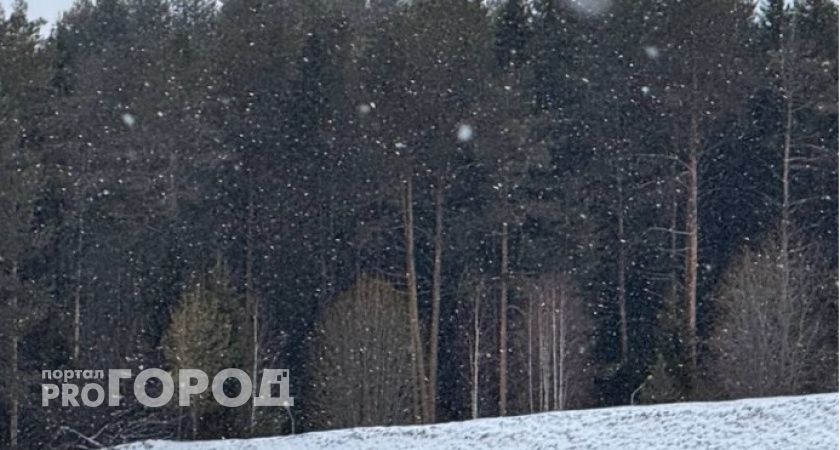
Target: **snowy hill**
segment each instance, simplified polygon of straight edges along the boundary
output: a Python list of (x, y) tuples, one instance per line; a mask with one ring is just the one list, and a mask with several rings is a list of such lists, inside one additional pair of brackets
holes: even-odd
[(475, 448), (512, 449), (670, 449), (678, 448), (729, 449), (828, 449), (838, 448), (838, 394), (821, 394), (808, 396), (753, 399), (725, 402), (626, 407), (550, 413), (423, 426), (379, 427), (339, 430), (276, 438), (182, 443), (151, 441), (120, 446), (118, 450), (255, 450), (284, 449), (315, 450), (336, 448), (347, 449), (471, 449)]

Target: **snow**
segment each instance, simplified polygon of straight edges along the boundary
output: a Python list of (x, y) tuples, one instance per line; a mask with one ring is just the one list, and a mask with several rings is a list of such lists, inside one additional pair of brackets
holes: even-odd
[(116, 447), (121, 450), (260, 450), (278, 449), (303, 450), (318, 450), (331, 448), (354, 449), (466, 449), (479, 448), (510, 449), (588, 449), (611, 448), (626, 450), (637, 449), (705, 448), (726, 449), (799, 449), (838, 448), (838, 394), (832, 393), (805, 396), (750, 399), (725, 402), (689, 403), (649, 406), (636, 406), (548, 413), (502, 418), (492, 418), (436, 425), (362, 428), (317, 432), (292, 436), (246, 440), (187, 442), (148, 441)]
[(133, 127), (135, 125), (136, 121), (135, 117), (131, 114), (129, 113), (125, 113), (123, 114), (122, 114), (121, 118), (124, 124), (129, 127)]
[(468, 124), (462, 124), (458, 126), (457, 137), (460, 142), (466, 142), (471, 140), (473, 136), (474, 132), (472, 126)]
[(612, 0), (565, 0), (566, 5), (570, 6), (574, 10), (581, 14), (593, 16), (602, 14), (612, 6)]
[(658, 48), (654, 46), (645, 46), (644, 50), (647, 56), (652, 59), (655, 59), (659, 57), (660, 53)]

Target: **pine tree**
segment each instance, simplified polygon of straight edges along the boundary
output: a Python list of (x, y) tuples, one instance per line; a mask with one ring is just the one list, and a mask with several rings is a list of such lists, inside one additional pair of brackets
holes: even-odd
[(644, 385), (639, 394), (639, 399), (642, 403), (653, 404), (675, 402), (685, 399), (682, 391), (673, 367), (669, 366), (665, 357), (661, 354), (657, 354), (656, 360)]
[(525, 5), (519, 0), (505, 0), (500, 9), (496, 12), (495, 37), (495, 52), (498, 65), (504, 70), (520, 68), (527, 62), (528, 58), (526, 51), (530, 33), (528, 26), (528, 16)]
[(30, 406), (26, 400), (26, 385), (33, 377), (24, 370), (22, 348), (25, 340), (45, 312), (47, 292), (44, 278), (32, 269), (38, 265), (51, 232), (38, 216), (44, 181), (44, 172), (40, 154), (37, 150), (40, 103), (46, 87), (47, 75), (44, 55), (36, 49), (40, 42), (38, 35), (41, 22), (27, 20), (27, 3), (17, 0), (9, 18), (0, 9), (0, 60), (4, 61), (0, 70), (0, 233), (4, 237), (0, 243), (0, 353), (1, 394), (3, 402), (7, 407), (9, 447), (13, 449), (31, 446), (20, 435), (24, 410)]

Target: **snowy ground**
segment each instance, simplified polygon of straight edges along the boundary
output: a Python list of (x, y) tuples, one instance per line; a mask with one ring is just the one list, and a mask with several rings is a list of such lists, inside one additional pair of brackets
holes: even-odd
[(655, 406), (626, 407), (551, 413), (423, 426), (361, 428), (312, 433), (278, 438), (181, 443), (151, 441), (120, 446), (118, 450), (252, 450), (289, 449), (293, 450), (352, 449), (492, 449), (675, 449), (693, 448), (716, 449), (836, 449), (838, 445), (838, 394), (821, 394), (808, 396), (755, 399), (710, 403), (689, 403)]

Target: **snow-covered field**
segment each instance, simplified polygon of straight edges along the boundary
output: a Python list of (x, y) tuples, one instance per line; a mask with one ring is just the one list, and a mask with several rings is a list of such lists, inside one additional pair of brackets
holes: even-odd
[(150, 441), (120, 446), (120, 450), (248, 450), (289, 449), (293, 450), (354, 449), (408, 450), (413, 449), (681, 449), (693, 448), (712, 449), (836, 449), (838, 445), (838, 394), (821, 394), (807, 396), (752, 399), (727, 402), (674, 404), (668, 405), (625, 407), (550, 413), (423, 426), (379, 427), (338, 430), (274, 438), (184, 443)]

